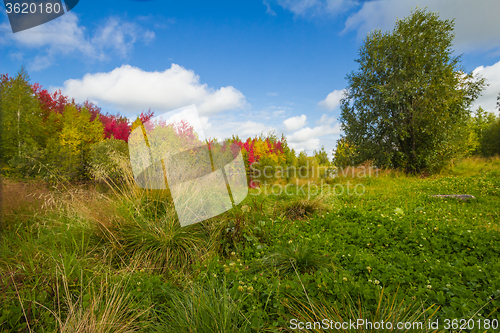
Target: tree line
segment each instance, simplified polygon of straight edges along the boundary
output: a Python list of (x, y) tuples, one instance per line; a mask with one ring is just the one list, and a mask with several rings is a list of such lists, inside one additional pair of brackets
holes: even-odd
[[(92, 168), (99, 166), (105, 170), (107, 174), (116, 179), (120, 179), (120, 172), (110, 157), (114, 151), (127, 157), (129, 136), (134, 128), (141, 125), (154, 126), (151, 120), (155, 113), (151, 110), (140, 114), (135, 121), (131, 122), (124, 116), (105, 113), (101, 109), (89, 101), (79, 104), (62, 94), (60, 90), (50, 93), (38, 83), (31, 84), (27, 71), (23, 67), (13, 78), (5, 74), (0, 75), (1, 142), (0, 147), (1, 171), (3, 175), (18, 177), (36, 177), (48, 180), (81, 181), (93, 179)], [(290, 167), (306, 167), (329, 166), (330, 162), (324, 147), (310, 156), (303, 152), (297, 153), (290, 148), (284, 136), (278, 137), (273, 133), (263, 134), (243, 140), (236, 135), (224, 142), (237, 145), (242, 152), (247, 170), (262, 170), (266, 168), (285, 170)], [(183, 123), (169, 131), (181, 137), (193, 128), (187, 123)], [(211, 147), (218, 141), (209, 138), (206, 143)]]
[[(440, 20), (438, 14), (416, 8), (409, 17), (397, 21), (393, 32), (374, 31), (368, 34), (359, 50), (359, 69), (346, 75), (348, 86), (341, 102), (341, 121), (344, 134), (338, 141), (332, 161), (323, 147), (309, 156), (304, 152), (297, 152), (288, 145), (285, 136), (277, 137), (273, 132), (242, 140), (236, 135), (227, 141), (238, 145), (243, 154), (247, 170), (267, 168), (285, 170), (295, 167), (319, 168), (334, 165), (338, 167), (358, 165), (370, 160), (379, 168), (396, 168), (411, 173), (430, 173), (437, 172), (458, 158), (471, 155), (490, 156), (500, 154), (500, 117), (479, 108), (473, 112), (470, 107), (487, 84), (484, 79), (467, 72), (460, 66), (460, 57), (452, 55), (454, 20)], [(1, 129), (0, 160), (2, 174), (27, 177), (41, 177), (45, 179), (84, 180), (92, 179), (91, 165), (106, 165), (111, 173), (119, 174), (112, 166), (109, 157), (112, 150), (128, 155), (128, 139), (132, 129), (149, 121), (154, 115), (153, 111), (142, 112), (133, 123), (123, 116), (107, 114), (89, 100), (79, 105), (58, 91), (50, 93), (38, 83), (30, 84), (27, 72), (22, 68), (14, 78), (0, 73), (0, 103)], [(497, 105), (500, 111), (500, 93)], [(215, 141), (207, 140), (209, 145)]]
[[(14, 77), (4, 74), (0, 75), (1, 145), (0, 161), (3, 175), (30, 177), (42, 177), (46, 179), (85, 180), (90, 178), (90, 165), (93, 160), (103, 159), (107, 154), (107, 150), (112, 149), (124, 152), (128, 150), (126, 144), (132, 127), (127, 118), (119, 115), (104, 114), (100, 108), (88, 101), (82, 104), (78, 104), (58, 91), (51, 94), (38, 83), (32, 84), (26, 71), (23, 67)], [(153, 115), (153, 111), (142, 112), (137, 121), (148, 121)]]

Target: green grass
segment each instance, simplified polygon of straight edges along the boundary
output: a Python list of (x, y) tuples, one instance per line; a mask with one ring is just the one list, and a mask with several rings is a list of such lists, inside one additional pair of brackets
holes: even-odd
[[(0, 332), (63, 332), (84, 331), (194, 332), (287, 331), (293, 318), (302, 321), (365, 319), (376, 320), (439, 320), (441, 332), (446, 319), (463, 318), (477, 321), (500, 319), (500, 159), (464, 159), (439, 175), (423, 178), (386, 170), (370, 177), (352, 177), (352, 173), (340, 174), (318, 193), (316, 184), (305, 181), (289, 185), (288, 194), (269, 191), (271, 185), (255, 190), (236, 208), (212, 219), (184, 228), (180, 227), (168, 193), (137, 190), (129, 183), (102, 194), (91, 187), (77, 187), (66, 183), (66, 190), (52, 191), (36, 183), (4, 182), (3, 223), (1, 227), (0, 260)], [(466, 202), (450, 198), (431, 198), (435, 194), (470, 194), (477, 198)], [(345, 191), (341, 196), (337, 194), (342, 185)], [(437, 331), (424, 329), (417, 332)]]

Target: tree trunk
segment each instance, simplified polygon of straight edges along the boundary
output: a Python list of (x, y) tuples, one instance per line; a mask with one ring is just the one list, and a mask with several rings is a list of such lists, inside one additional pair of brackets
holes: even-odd
[(17, 113), (17, 130), (18, 148), (18, 154), (20, 157), (21, 153), (21, 150), (20, 145), (21, 147), (20, 130), (20, 125), (21, 103), (21, 97), (19, 96), (18, 108)]

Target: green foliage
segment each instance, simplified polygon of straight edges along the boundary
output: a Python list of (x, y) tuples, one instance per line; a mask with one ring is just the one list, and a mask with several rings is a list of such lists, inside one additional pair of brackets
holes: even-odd
[(345, 136), (337, 141), (337, 146), (334, 153), (333, 164), (337, 167), (343, 167), (354, 166), (357, 160), (356, 157), (356, 149), (353, 145), (348, 143)]
[(80, 111), (73, 105), (67, 105), (63, 114), (51, 113), (48, 122), (52, 127), (52, 131), (47, 143), (47, 160), (51, 171), (62, 179), (69, 180), (81, 180), (89, 177), (89, 169), (90, 149), (92, 144), (102, 141), (104, 137), (104, 133), (102, 124), (97, 118), (90, 122), (91, 115), (87, 109), (83, 107)]
[(316, 151), (317, 150), (314, 150), (313, 155), (316, 159), (318, 164), (321, 166), (330, 166), (330, 161), (328, 157), (328, 154), (325, 149), (323, 145), (320, 150)]
[(24, 170), (29, 169), (33, 166), (30, 159), (34, 157), (29, 154), (37, 154), (44, 146), (46, 137), (45, 136), (46, 131), (44, 125), (41, 121), (42, 112), (38, 100), (34, 95), (29, 83), (29, 77), (25, 70), (21, 68), (16, 77), (2, 82), (0, 91), (2, 120), (2, 140), (1, 144), (2, 154), (2, 163), (5, 164), (15, 158), (10, 164), (14, 172), (19, 171), (15, 168), (20, 167)]
[(359, 52), (359, 71), (350, 73), (346, 77), (349, 83), (345, 97), (341, 100), (341, 119), (346, 141), (355, 146), (357, 150), (355, 157), (356, 164), (372, 159), (378, 167), (400, 168), (411, 173), (439, 170), (454, 158), (462, 156), (472, 149), (462, 138), (468, 137), (469, 107), (484, 86), (484, 80), (465, 73), (459, 68), (459, 57), (452, 57), (453, 21), (439, 19), (437, 14), (416, 8), (409, 17), (397, 21), (393, 31), (386, 33), (376, 30), (368, 34)]
[(297, 156), (295, 150), (292, 148), (291, 150), (290, 148), (287, 141), (285, 136), (283, 134), (281, 140), (282, 144), (283, 152), (285, 156), (286, 160), (285, 164), (290, 167), (291, 166), (296, 166), (297, 160)]
[(486, 126), (482, 132), (481, 143), (481, 154), (486, 157), (496, 155), (500, 155), (500, 115), (495, 119), (493, 121), (493, 117), (491, 117), (487, 127)]
[(307, 244), (297, 243), (291, 242), (276, 251), (265, 256), (258, 262), (259, 266), (275, 270), (281, 273), (287, 274), (299, 272), (300, 273), (312, 272), (320, 268), (322, 268), (328, 265), (328, 260), (317, 251)]
[(123, 170), (120, 167), (119, 160), (122, 158), (128, 157), (128, 146), (125, 141), (112, 138), (92, 144), (90, 148), (89, 157), (90, 161), (89, 162), (92, 174), (103, 173), (115, 184), (122, 181), (124, 176)]

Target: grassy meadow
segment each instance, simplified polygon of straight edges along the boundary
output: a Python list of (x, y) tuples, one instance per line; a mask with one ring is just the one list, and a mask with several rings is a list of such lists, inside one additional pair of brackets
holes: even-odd
[[(285, 332), (304, 327), (304, 331), (389, 332), (391, 328), (364, 325), (333, 328), (334, 323), (362, 320), (372, 323), (390, 322), (397, 332), (500, 331), (500, 158), (468, 158), (433, 177), (407, 176), (396, 171), (382, 170), (369, 174), (359, 167), (329, 179), (295, 179), (251, 189), (246, 199), (234, 209), (203, 222), (180, 228), (170, 195), (165, 191), (138, 190), (130, 178), (116, 187), (103, 175), (99, 183), (83, 184), (58, 183), (51, 185), (36, 181), (3, 179), (0, 255), (0, 332)], [(437, 194), (469, 194), (476, 198), (467, 201), (429, 196)], [(397, 323), (413, 323), (401, 329), (396, 329)], [(323, 326), (307, 327), (307, 323), (321, 322)], [(331, 330), (325, 328), (324, 318), (328, 320)], [(429, 322), (438, 323), (438, 327), (429, 327)]]

